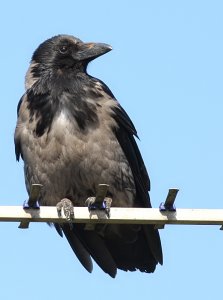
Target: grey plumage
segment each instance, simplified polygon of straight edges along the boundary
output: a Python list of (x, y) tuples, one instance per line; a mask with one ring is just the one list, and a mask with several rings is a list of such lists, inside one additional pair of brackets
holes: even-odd
[[(24, 163), (24, 169), (27, 192), (32, 183), (39, 183), (43, 185), (40, 204), (54, 206), (65, 197), (71, 200), (75, 206), (83, 206), (87, 198), (95, 195), (98, 184), (103, 183), (109, 184), (109, 195), (112, 199), (112, 206), (121, 207), (151, 207), (148, 192), (150, 185), (149, 178), (141, 156), (133, 136), (137, 134), (134, 126), (126, 113), (103, 82), (87, 74), (86, 69), (89, 61), (111, 50), (111, 46), (104, 44), (84, 43), (78, 39), (68, 35), (59, 35), (48, 40), (41, 44), (34, 53), (26, 77), (26, 91), (18, 104), (18, 119), (15, 134), (15, 146), (17, 159), (22, 156)], [(115, 278), (117, 268), (133, 271), (137, 269), (143, 272), (153, 272), (158, 262), (162, 264), (162, 251), (158, 232), (153, 226), (125, 225), (97, 225), (94, 231), (86, 231), (83, 224), (75, 224), (71, 230), (69, 225), (54, 225), (60, 235), (65, 235), (73, 250), (84, 267), (90, 272), (92, 271), (91, 256), (104, 271)]]

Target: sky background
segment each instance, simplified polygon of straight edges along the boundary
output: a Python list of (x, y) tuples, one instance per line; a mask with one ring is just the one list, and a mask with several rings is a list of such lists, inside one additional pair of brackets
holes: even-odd
[[(85, 41), (104, 42), (113, 45), (114, 50), (92, 62), (88, 69), (89, 73), (105, 82), (128, 113), (136, 126), (140, 139), (139, 146), (149, 172), (152, 184), (151, 196), (153, 207), (157, 207), (165, 198), (169, 188), (176, 187), (180, 189), (176, 202), (177, 208), (223, 208), (223, 136), (222, 132), (223, 96), (223, 1), (208, 1), (171, 1), (139, 1), (89, 1), (48, 1), (44, 0), (32, 1), (8, 1), (0, 3), (0, 36), (1, 40), (0, 57), (2, 90), (0, 117), (1, 153), (0, 159), (1, 171), (1, 184), (0, 205), (21, 205), (27, 197), (23, 176), (23, 163), (15, 161), (13, 136), (16, 120), (16, 110), (17, 104), (24, 91), (24, 78), (32, 53), (41, 42), (50, 37), (62, 33), (71, 34)], [(94, 270), (91, 275), (82, 267), (70, 249), (66, 240), (60, 238), (56, 232), (44, 224), (32, 224), (28, 230), (20, 230), (17, 223), (0, 223), (1, 244), (0, 257), (0, 291), (1, 299), (9, 300), (14, 299), (93, 299), (152, 299), (219, 299), (222, 293), (223, 245), (223, 234), (217, 226), (182, 226), (170, 225), (160, 232), (162, 240), (164, 256), (164, 265), (157, 267), (155, 274), (131, 273), (119, 271), (116, 279), (112, 279), (94, 264)]]

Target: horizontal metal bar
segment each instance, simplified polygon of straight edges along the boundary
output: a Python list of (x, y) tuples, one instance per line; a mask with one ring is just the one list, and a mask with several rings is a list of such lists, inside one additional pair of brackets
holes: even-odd
[[(90, 223), (94, 224), (99, 223), (108, 223), (112, 224), (116, 223), (123, 224), (174, 224), (197, 225), (223, 225), (223, 209), (179, 209), (175, 212), (168, 212), (170, 211), (161, 212), (156, 208), (111, 208), (111, 214), (109, 219), (103, 211), (95, 211), (89, 212), (87, 207), (74, 207), (74, 223)], [(61, 223), (68, 222), (62, 213), (62, 217), (58, 217), (57, 211), (56, 207), (41, 206), (39, 210), (33, 209), (24, 210), (22, 206), (0, 206), (0, 221), (11, 222), (44, 222)]]

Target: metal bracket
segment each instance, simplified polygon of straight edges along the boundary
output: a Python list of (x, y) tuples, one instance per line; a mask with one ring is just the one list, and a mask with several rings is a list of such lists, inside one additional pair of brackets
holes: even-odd
[(99, 184), (96, 192), (96, 196), (94, 197), (90, 197), (86, 200), (86, 204), (88, 205), (89, 210), (104, 210), (106, 209), (106, 205), (105, 200), (109, 186), (108, 184)]
[(26, 209), (32, 208), (37, 209), (41, 208), (40, 207), (38, 201), (42, 186), (41, 184), (32, 184), (31, 186), (30, 193), (28, 201), (25, 201), (23, 205), (23, 208)]
[[(179, 190), (180, 189), (173, 188), (171, 189), (169, 189), (165, 202), (162, 202), (159, 207), (159, 209), (161, 213), (166, 212), (176, 212), (176, 208), (174, 204), (174, 202), (176, 198), (177, 194)], [(164, 229), (165, 225), (161, 224), (156, 224), (155, 227), (157, 229)]]
[(176, 198), (177, 194), (179, 190), (180, 189), (176, 189), (172, 188), (174, 189), (169, 189), (168, 194), (164, 203), (162, 202), (159, 207), (159, 209), (161, 212), (170, 211), (175, 212), (176, 210), (176, 206), (175, 208), (174, 202)]
[(97, 204), (95, 205), (99, 204), (103, 205), (104, 201), (104, 200), (106, 197), (109, 186), (108, 184), (99, 184), (98, 187), (96, 194), (96, 196), (94, 204)]
[[(32, 184), (31, 186), (29, 198), (28, 200), (24, 202), (23, 207), (25, 210), (28, 209), (39, 209), (40, 207), (38, 201), (42, 186), (41, 184)], [(19, 226), (19, 228), (24, 229), (28, 228), (29, 226), (29, 222), (23, 221), (22, 221)]]
[[(90, 215), (92, 215), (93, 212), (91, 211), (105, 210), (106, 215), (109, 217), (110, 213), (110, 210), (111, 200), (110, 198), (106, 198), (109, 185), (107, 184), (99, 184), (96, 192), (96, 196), (95, 198), (93, 197), (88, 198), (86, 202), (88, 205), (90, 211)], [(95, 224), (90, 224), (90, 223), (85, 225), (85, 230), (92, 230), (95, 228)], [(93, 200), (91, 205), (91, 199)], [(110, 201), (108, 201), (109, 199)]]

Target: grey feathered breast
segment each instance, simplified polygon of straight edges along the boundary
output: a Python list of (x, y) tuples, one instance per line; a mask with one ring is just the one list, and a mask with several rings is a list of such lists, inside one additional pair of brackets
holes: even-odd
[[(103, 92), (101, 87), (100, 96), (94, 99), (90, 98), (87, 91), (85, 91), (86, 96), (79, 99), (66, 92), (61, 93), (60, 98), (56, 99), (58, 108), (55, 109), (50, 106), (55, 106), (55, 100), (51, 99), (51, 95), (47, 95), (49, 101), (52, 105), (47, 104), (49, 109), (55, 110), (55, 114), (49, 118), (53, 119), (46, 129), (42, 124), (46, 121), (43, 119), (49, 117), (46, 113), (42, 115), (35, 107), (31, 109), (33, 101), (37, 101), (33, 92), (28, 91), (24, 97), (21, 105), (16, 132), (16, 140), (20, 140), (21, 150), (23, 154), (25, 165), (25, 173), (27, 188), (33, 183), (38, 183), (43, 184), (43, 195), (40, 201), (41, 205), (56, 205), (58, 201), (65, 197), (71, 198), (75, 205), (83, 206), (87, 197), (95, 195), (97, 187), (99, 183), (108, 183), (111, 187), (109, 191), (113, 198), (113, 205), (116, 206), (115, 199), (119, 199), (118, 206), (132, 206), (134, 198), (135, 190), (134, 182), (132, 173), (126, 158), (116, 138), (113, 129), (118, 126), (112, 115), (114, 114), (113, 109), (118, 107), (118, 104), (108, 95)], [(78, 105), (78, 101), (82, 103), (83, 109)], [(96, 86), (100, 87), (99, 81)], [(89, 90), (90, 95), (93, 93)]]

